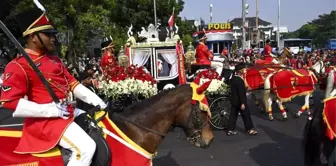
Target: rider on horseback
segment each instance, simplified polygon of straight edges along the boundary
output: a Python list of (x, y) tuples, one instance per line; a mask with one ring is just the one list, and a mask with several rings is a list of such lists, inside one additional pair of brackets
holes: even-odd
[[(70, 105), (55, 103), (42, 82), (27, 61), (23, 56), (19, 56), (9, 63), (6, 67), (4, 73), (5, 77), (1, 94), (0, 101), (5, 108), (14, 110), (13, 117), (21, 117), (25, 118), (22, 131), (23, 133), (19, 143), (14, 152), (20, 154), (24, 154), (41, 153), (49, 151), (57, 145), (70, 150), (72, 154), (68, 165), (73, 166), (89, 166), (96, 149), (96, 144), (85, 131), (74, 122), (74, 118), (85, 112), (79, 109), (73, 109)], [(25, 51), (34, 62), (50, 85), (56, 96), (61, 101), (65, 101), (70, 91), (79, 99), (85, 102), (104, 109), (106, 106), (105, 102), (94, 93), (81, 84), (69, 73), (64, 65), (58, 57), (51, 54), (55, 49), (56, 34), (57, 32), (46, 16), (45, 9), (39, 4), (42, 11), (36, 8), (17, 15), (16, 20), (27, 42)]]
[(264, 58), (266, 62), (271, 63), (277, 64), (278, 63), (274, 58), (273, 60), (274, 55), (272, 53), (272, 47), (270, 45), (270, 41), (268, 38), (266, 41), (266, 46), (265, 46), (263, 51), (264, 53)]
[(111, 65), (115, 65), (116, 61), (114, 55), (114, 42), (112, 36), (109, 36), (104, 38), (102, 43), (101, 44), (102, 52), (103, 50), (103, 55), (101, 61), (101, 67), (103, 72), (105, 72)]
[(223, 65), (221, 62), (217, 62), (211, 61), (214, 57), (213, 53), (211, 52), (206, 44), (206, 42), (207, 38), (205, 34), (200, 34), (199, 37), (199, 44), (196, 49), (196, 58), (197, 64), (204, 65), (209, 65), (214, 68), (215, 68), (217, 73), (220, 75), (222, 71), (223, 67)]

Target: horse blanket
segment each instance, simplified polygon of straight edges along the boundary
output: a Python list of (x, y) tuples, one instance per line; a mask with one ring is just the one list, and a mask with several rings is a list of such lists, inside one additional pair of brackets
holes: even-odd
[[(142, 148), (134, 142), (121, 131), (108, 117), (107, 114), (102, 121), (97, 124), (104, 129), (104, 136), (112, 152), (112, 162), (111, 166), (151, 166), (153, 154), (151, 154)], [(22, 135), (22, 131), (4, 130), (0, 130), (0, 142), (7, 142), (1, 145), (0, 152), (0, 165), (3, 166), (51, 166), (49, 165), (58, 166), (64, 166), (63, 161), (60, 150), (56, 147), (53, 149), (51, 151), (39, 154), (24, 154), (22, 155), (14, 153), (13, 152), (19, 142), (20, 138)], [(104, 112), (98, 112), (95, 118), (103, 116)]]
[(26, 165), (33, 166), (46, 166), (51, 165), (50, 162), (54, 166), (64, 166), (62, 157), (60, 152), (58, 148), (55, 148), (48, 152), (41, 154), (21, 154), (13, 153), (19, 142), (22, 135), (22, 131), (10, 130), (1, 129), (0, 132), (0, 142), (2, 142), (0, 150), (0, 165), (3, 166), (28, 166)]
[(327, 126), (326, 135), (330, 140), (334, 140), (336, 136), (336, 101), (336, 97), (330, 97), (332, 98), (325, 99), (324, 102), (323, 119)]
[(272, 62), (273, 61), (258, 59), (260, 60), (255, 60), (255, 64), (269, 65), (275, 64)]
[(312, 93), (314, 90), (314, 86), (317, 82), (317, 79), (314, 74), (310, 71), (303, 69), (298, 69), (296, 70), (281, 70), (276, 73), (270, 78), (271, 88), (272, 90), (282, 102), (286, 102), (291, 100), (293, 97), (306, 95)]
[(244, 75), (244, 79), (247, 86), (249, 90), (253, 90), (258, 89), (263, 87), (265, 79), (266, 78), (268, 74), (275, 72), (275, 69), (263, 67), (263, 68), (252, 67), (254, 68), (249, 68), (247, 69), (245, 74)]
[[(134, 142), (127, 136), (108, 118), (104, 118), (101, 123), (97, 125), (101, 126), (101, 127), (106, 129), (111, 132), (107, 134), (106, 135), (106, 139), (112, 152), (112, 166), (151, 166), (152, 164), (152, 159), (154, 155), (148, 152)], [(114, 135), (120, 137), (117, 139), (111, 136)]]

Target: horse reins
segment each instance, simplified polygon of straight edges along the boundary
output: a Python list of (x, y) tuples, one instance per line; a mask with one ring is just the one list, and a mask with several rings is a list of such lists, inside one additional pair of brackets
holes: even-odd
[(131, 121), (125, 117), (120, 115), (121, 114), (114, 114), (114, 116), (115, 116), (126, 122), (131, 124), (143, 130), (156, 134), (162, 137), (165, 137), (167, 134), (160, 132), (156, 131), (141, 125), (135, 122)]
[[(190, 112), (186, 126), (187, 124), (187, 126), (191, 123), (189, 122), (193, 123), (196, 123), (192, 120), (196, 119), (197, 123), (195, 127), (196, 129), (192, 133), (188, 133), (187, 139), (191, 142), (193, 143), (199, 138), (200, 138), (201, 134), (200, 136), (201, 129), (202, 130), (206, 124), (206, 122), (204, 122), (200, 125), (198, 125), (198, 123), (200, 120), (201, 119), (197, 116), (197, 111), (198, 111), (200, 110), (195, 110), (192, 108), (192, 110)], [(195, 113), (196, 114), (196, 118), (194, 118), (193, 113)], [(204, 143), (203, 139), (202, 141), (201, 139), (202, 143)], [(192, 105), (192, 107), (195, 107), (195, 106)], [(196, 124), (192, 124), (194, 125)]]
[[(128, 119), (125, 117), (119, 114), (114, 114), (114, 116), (119, 118), (124, 121), (137, 127), (141, 129), (158, 135), (164, 138), (165, 137), (168, 135), (165, 133), (159, 132), (155, 130), (149, 128), (141, 125)], [(201, 130), (206, 124), (207, 123), (202, 123), (194, 132), (190, 134), (188, 132), (188, 138), (192, 140), (197, 139), (199, 137), (198, 135), (194, 137), (193, 136), (201, 131)], [(189, 124), (191, 120), (192, 114), (192, 113), (196, 112), (193, 108), (190, 112), (187, 123)], [(196, 118), (197, 121), (199, 121), (198, 115)], [(193, 121), (192, 123), (194, 123)]]

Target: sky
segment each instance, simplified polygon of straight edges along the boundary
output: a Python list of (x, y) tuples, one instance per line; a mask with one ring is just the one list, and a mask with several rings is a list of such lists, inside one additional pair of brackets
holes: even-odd
[[(316, 18), (320, 15), (325, 13), (329, 14), (332, 10), (336, 10), (336, 0), (280, 0), (280, 26), (287, 26), (290, 31), (294, 31), (298, 29), (303, 25), (308, 22)], [(212, 22), (217, 23), (227, 22), (228, 19), (232, 19), (234, 18), (241, 17), (242, 0), (184, 0), (185, 3), (183, 11), (179, 14), (182, 18), (185, 17), (188, 19), (198, 19), (201, 17), (205, 20), (206, 24), (210, 19), (210, 9), (209, 5), (213, 4), (212, 12), (213, 14)], [(278, 11), (278, 0), (258, 0), (259, 17), (264, 20), (270, 22), (275, 25), (277, 25)], [(249, 12), (247, 17), (256, 17), (256, 0), (246, 0), (246, 3), (249, 4)]]

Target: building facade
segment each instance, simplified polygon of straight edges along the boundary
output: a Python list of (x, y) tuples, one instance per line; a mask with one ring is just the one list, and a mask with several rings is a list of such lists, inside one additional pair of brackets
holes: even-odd
[[(276, 43), (276, 33), (278, 28), (271, 23), (260, 18), (258, 18), (258, 30), (257, 32), (256, 24), (257, 20), (256, 17), (248, 17), (247, 16), (245, 25), (246, 31), (246, 45), (249, 46), (253, 46), (262, 47), (264, 46), (264, 42), (266, 39), (270, 39), (270, 40), (275, 42), (272, 43)], [(243, 23), (242, 18), (235, 18), (230, 21), (233, 27), (232, 31), (235, 39), (239, 47), (243, 44), (241, 42), (242, 36), (242, 28)], [(288, 28), (281, 25), (280, 30), (280, 34), (288, 33)], [(259, 43), (258, 40), (258, 35), (259, 37)], [(259, 35), (258, 33), (259, 30)]]

